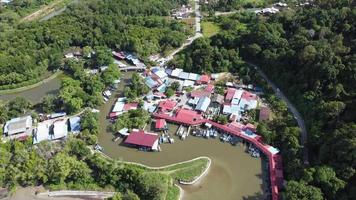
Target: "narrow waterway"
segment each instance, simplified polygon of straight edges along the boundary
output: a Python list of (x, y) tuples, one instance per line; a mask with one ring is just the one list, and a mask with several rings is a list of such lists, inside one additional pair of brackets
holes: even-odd
[(17, 97), (22, 97), (29, 101), (33, 103), (37, 103), (45, 96), (51, 94), (56, 95), (59, 91), (59, 89), (61, 85), (61, 75), (60, 75), (55, 78), (49, 81), (34, 88), (24, 91), (21, 92), (8, 94), (0, 95), (0, 100), (7, 101), (13, 99)]
[[(112, 98), (109, 102), (100, 107), (100, 121), (101, 129), (99, 137), (99, 143), (104, 149), (104, 153), (113, 158), (120, 159), (127, 161), (136, 162), (151, 166), (161, 166), (170, 164), (195, 158), (199, 156), (209, 156), (212, 160), (212, 164), (208, 174), (200, 182), (193, 186), (183, 186), (185, 200), (222, 199), (227, 200), (250, 199), (262, 199), (263, 188), (264, 188), (262, 179), (263, 163), (260, 159), (252, 158), (249, 154), (245, 153), (245, 149), (242, 145), (238, 146), (233, 146), (227, 143), (220, 142), (219, 139), (207, 139), (190, 136), (184, 141), (175, 138), (175, 144), (161, 144), (162, 152), (143, 152), (135, 149), (122, 146), (120, 144), (123, 140), (113, 141), (114, 136), (106, 129), (110, 122), (106, 118), (116, 98)], [(122, 91), (132, 74), (127, 72), (119, 88)], [(178, 126), (173, 124), (169, 124), (169, 133), (174, 134)], [(119, 92), (116, 96), (120, 95)]]

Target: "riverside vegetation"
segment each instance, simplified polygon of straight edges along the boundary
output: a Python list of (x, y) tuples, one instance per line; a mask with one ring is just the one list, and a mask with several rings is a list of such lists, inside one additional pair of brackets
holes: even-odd
[[(210, 38), (198, 39), (186, 51), (181, 53), (170, 65), (183, 67), (186, 71), (205, 72), (213, 72), (228, 71), (238, 73), (243, 83), (255, 83), (265, 86), (265, 93), (264, 97), (271, 106), (275, 115), (273, 121), (258, 124), (258, 131), (268, 143), (280, 148), (283, 159), (284, 173), (287, 181), (283, 193), (285, 199), (356, 199), (355, 173), (356, 131), (355, 99), (356, 71), (355, 37), (356, 33), (355, 24), (356, 11), (352, 1), (340, 1), (314, 1), (314, 5), (309, 7), (297, 7), (269, 17), (257, 16), (251, 12), (242, 12), (231, 16), (215, 17), (209, 20), (220, 26), (221, 31)], [(287, 107), (272, 94), (272, 90), (268, 88), (257, 74), (253, 67), (249, 66), (244, 60), (257, 64), (290, 97), (304, 117), (307, 126), (309, 140), (307, 146), (309, 148), (310, 166), (303, 166), (301, 147), (299, 140), (300, 132), (296, 125), (292, 116), (288, 114)]]

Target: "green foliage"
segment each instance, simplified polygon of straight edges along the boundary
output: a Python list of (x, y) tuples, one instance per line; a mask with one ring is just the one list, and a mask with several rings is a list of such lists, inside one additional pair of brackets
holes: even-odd
[(123, 128), (134, 129), (132, 128), (141, 129), (149, 122), (150, 118), (150, 114), (146, 111), (140, 108), (135, 110), (130, 110), (127, 112), (120, 115), (113, 126), (113, 131), (116, 132), (117, 132)]
[(228, 116), (219, 114), (220, 115), (215, 115), (213, 118), (213, 120), (221, 124), (227, 124), (228, 122)]
[(97, 135), (99, 132), (99, 130), (98, 115), (99, 114), (88, 111), (85, 111), (81, 116), (81, 129), (83, 130), (87, 130), (91, 133), (89, 134)]
[(171, 97), (172, 96), (176, 93), (174, 91), (170, 86), (165, 93), (167, 97)]
[(21, 97), (16, 97), (15, 99), (11, 100), (6, 104), (7, 110), (7, 114), (10, 118), (17, 117), (26, 113), (31, 107), (31, 103), (25, 99)]
[(135, 73), (132, 76), (131, 80), (130, 87), (125, 87), (124, 93), (125, 97), (130, 98), (128, 99), (134, 100), (143, 95), (148, 93), (149, 91), (149, 89), (147, 85), (145, 84), (143, 79), (139, 74)]
[[(163, 52), (167, 50), (181, 45), (185, 38), (189, 33), (186, 29), (183, 23), (170, 20), (165, 17), (170, 14), (170, 10), (177, 6), (179, 2), (174, 0), (167, 1), (163, 0), (123, 0), (115, 1), (107, 0), (103, 1), (93, 0), (81, 1), (74, 4), (69, 5), (67, 10), (60, 15), (43, 22), (34, 22), (30, 24), (24, 23), (20, 25), (16, 24), (19, 19), (19, 15), (10, 9), (9, 12), (0, 13), (1, 21), (0, 25), (2, 31), (0, 35), (0, 89), (6, 89), (14, 87), (18, 87), (39, 81), (41, 76), (47, 70), (53, 70), (58, 69), (61, 65), (61, 60), (63, 56), (63, 50), (73, 46), (85, 46), (86, 58), (91, 49), (87, 47), (94, 47), (97, 52), (93, 57), (96, 65), (108, 65), (112, 62), (112, 58), (107, 48), (116, 49), (136, 52), (139, 56), (147, 56), (154, 53)], [(36, 2), (40, 1), (14, 1), (17, 2), (30, 2), (31, 5)], [(15, 6), (13, 10), (19, 10), (24, 6)]]
[(282, 193), (283, 199), (294, 200), (322, 200), (324, 199), (320, 189), (317, 188), (312, 186), (307, 185), (301, 182), (291, 181), (289, 181), (286, 186), (286, 192)]
[(121, 73), (118, 68), (115, 64), (110, 64), (108, 67), (101, 75), (102, 82), (107, 86), (112, 84), (113, 82), (121, 77)]
[(172, 82), (173, 83), (169, 86), (175, 91), (179, 91), (178, 90), (180, 87), (180, 83), (177, 81), (176, 81)]
[(75, 80), (70, 78), (64, 78), (62, 81), (62, 85), (60, 90), (59, 97), (63, 103), (64, 107), (67, 112), (72, 113), (79, 111), (83, 106), (84, 103), (83, 100), (85, 93), (81, 87), (80, 85), (80, 81)]

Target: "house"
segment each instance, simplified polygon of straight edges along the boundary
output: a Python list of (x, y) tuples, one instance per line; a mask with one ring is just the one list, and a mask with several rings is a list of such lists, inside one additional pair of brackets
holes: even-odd
[(168, 75), (165, 71), (164, 69), (158, 68), (154, 68), (153, 67), (152, 72), (156, 75), (161, 79), (165, 79)]
[(14, 118), (6, 122), (3, 131), (4, 135), (11, 139), (25, 139), (31, 134), (32, 128), (32, 117), (30, 116), (22, 116), (24, 117)]
[(195, 109), (196, 110), (203, 112), (207, 112), (206, 111), (209, 106), (211, 101), (209, 97), (203, 97), (201, 98), (200, 98), (197, 105)]
[(208, 75), (207, 75), (203, 74), (205, 75), (201, 75), (199, 80), (198, 81), (197, 80), (198, 84), (206, 84), (210, 83), (211, 79), (212, 78)]
[(209, 84), (205, 87), (204, 91), (205, 89), (206, 92), (213, 93), (214, 89), (214, 85), (210, 84)]
[(68, 130), (67, 121), (63, 119), (59, 119), (59, 120), (54, 121), (52, 125), (49, 130), (49, 136), (50, 140), (62, 139), (63, 138), (67, 137), (68, 134)]
[(180, 121), (181, 123), (189, 125), (194, 123), (195, 122), (203, 119), (202, 115), (195, 111), (187, 109), (181, 109), (177, 110), (177, 113), (175, 117), (177, 121)]
[(79, 116), (76, 116), (72, 117), (68, 119), (69, 129), (72, 133), (76, 133), (75, 134), (80, 132), (81, 128), (80, 124), (81, 118)]
[(125, 104), (126, 103), (117, 101), (114, 105), (114, 106), (111, 112), (123, 112)]
[(232, 88), (228, 88), (225, 96), (225, 102), (231, 102), (231, 101), (233, 98), (235, 94), (236, 90), (237, 89)]
[(213, 103), (223, 104), (224, 102), (224, 96), (223, 96), (219, 94), (214, 94), (211, 99)]
[(259, 119), (260, 123), (262, 121), (268, 121), (270, 119), (271, 111), (267, 106), (262, 106), (260, 109), (259, 115)]
[(200, 77), (198, 74), (193, 73), (189, 73), (188, 78), (188, 80), (197, 81), (201, 78)]
[(119, 133), (119, 134), (123, 136), (128, 136), (129, 135), (128, 130), (128, 128), (123, 128), (117, 132)]
[(176, 102), (168, 99), (169, 100), (159, 102), (158, 107), (162, 112), (167, 112), (172, 111), (177, 104)]
[(37, 144), (41, 142), (42, 141), (46, 140), (50, 140), (49, 133), (50, 127), (52, 126), (52, 122), (51, 120), (48, 120), (38, 123), (37, 128), (34, 129), (33, 136), (33, 144)]
[(157, 151), (159, 150), (158, 141), (159, 137), (157, 134), (145, 132), (142, 130), (133, 130), (127, 137), (125, 141), (124, 142), (125, 144), (135, 146), (139, 148), (143, 148), (155, 151)]
[(188, 80), (189, 76), (189, 73), (183, 71), (179, 73), (179, 78), (184, 80)]
[(157, 119), (156, 122), (155, 126), (156, 130), (162, 130), (166, 129), (166, 123), (165, 119)]
[(193, 97), (195, 98), (191, 98), (188, 100), (188, 104), (191, 105), (196, 106), (198, 103), (200, 98), (198, 97)]
[(184, 80), (183, 85), (183, 87), (189, 87), (194, 86), (194, 81), (188, 80)]
[(126, 103), (124, 106), (123, 110), (125, 111), (134, 110), (138, 108), (138, 103)]
[(200, 90), (193, 90), (190, 94), (191, 97), (194, 98), (198, 98), (207, 97), (211, 94), (209, 92)]
[(184, 71), (182, 70), (184, 69), (176, 68), (171, 72), (171, 76), (177, 78), (179, 78), (180, 73)]
[(150, 88), (152, 89), (153, 88), (159, 85), (160, 84), (151, 77), (149, 76), (144, 78), (146, 79), (144, 80), (146, 85)]
[(257, 95), (247, 91), (244, 91), (241, 97), (240, 104), (239, 102), (240, 107), (248, 110), (251, 109), (256, 109), (257, 105)]

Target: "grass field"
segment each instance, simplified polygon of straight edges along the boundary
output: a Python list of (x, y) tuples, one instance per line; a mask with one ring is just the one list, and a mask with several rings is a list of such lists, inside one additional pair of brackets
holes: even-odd
[(201, 23), (202, 29), (202, 30), (204, 37), (210, 37), (216, 34), (220, 31), (220, 27), (212, 22), (203, 22)]
[(136, 167), (145, 170), (144, 175), (147, 178), (152, 180), (157, 179), (155, 182), (160, 182), (161, 186), (163, 189), (162, 197), (165, 197), (166, 200), (178, 200), (180, 195), (179, 187), (174, 184), (176, 182), (180, 180), (187, 182), (193, 181), (204, 172), (207, 168), (211, 160), (205, 157), (202, 157), (185, 162), (178, 163), (163, 167), (148, 167), (140, 164), (128, 163), (124, 163), (124, 165), (129, 166)]

